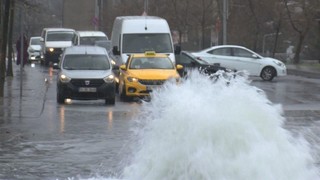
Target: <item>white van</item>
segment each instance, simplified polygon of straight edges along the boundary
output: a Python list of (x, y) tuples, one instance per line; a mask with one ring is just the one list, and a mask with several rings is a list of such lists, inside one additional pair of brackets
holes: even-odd
[[(168, 54), (171, 60), (175, 63), (175, 52), (172, 39), (171, 32), (168, 24), (166, 20), (162, 18), (154, 16), (120, 16), (115, 19), (111, 36), (112, 50), (114, 57), (121, 61), (121, 62), (126, 63), (127, 59), (130, 54), (137, 53), (145, 53), (145, 51), (154, 51), (157, 53), (163, 53)], [(180, 48), (175, 51), (179, 54)]]

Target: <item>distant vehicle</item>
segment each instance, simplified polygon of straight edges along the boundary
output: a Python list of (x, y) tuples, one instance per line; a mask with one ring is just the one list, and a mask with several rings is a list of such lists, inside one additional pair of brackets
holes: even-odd
[(220, 70), (225, 72), (228, 70), (224, 67), (220, 66), (220, 64), (210, 64), (200, 58), (198, 58), (193, 55), (189, 52), (185, 51), (180, 51), (182, 52), (178, 55), (176, 55), (176, 63), (181, 65), (184, 67), (182, 71), (178, 71), (181, 76), (186, 76), (188, 72), (188, 71), (196, 69), (200, 71), (202, 73), (204, 73), (208, 75), (211, 75), (215, 73)]
[(169, 55), (159, 53), (158, 55), (154, 52), (145, 52), (147, 53), (133, 54), (130, 55), (126, 64), (120, 66), (119, 89), (120, 99), (125, 100), (129, 99), (133, 97), (139, 97), (143, 98), (145, 97), (149, 97), (149, 94), (153, 89), (161, 87), (165, 81), (172, 78), (176, 81), (180, 81), (180, 77), (177, 70), (184, 68), (180, 65), (175, 65), (168, 56)]
[(73, 46), (65, 49), (64, 53), (62, 55), (61, 61), (59, 65), (59, 69), (57, 84), (57, 102), (63, 104), (66, 98), (82, 100), (89, 100), (104, 99), (106, 104), (115, 104), (115, 93), (116, 95), (115, 86), (115, 77), (112, 68), (111, 61), (105, 49), (101, 47), (95, 46)]
[(72, 39), (74, 36), (75, 30), (66, 28), (44, 28), (41, 34), (41, 37), (40, 42), (41, 40), (42, 56), (43, 54), (42, 64), (47, 65), (52, 64), (53, 66), (57, 66), (59, 62), (59, 58), (65, 48), (68, 47), (72, 46)]
[(28, 50), (28, 60), (29, 62), (36, 61), (40, 61), (41, 57), (41, 45), (40, 38), (42, 37), (30, 37), (28, 49), (27, 52)]
[(108, 39), (107, 35), (104, 32), (100, 31), (76, 31), (72, 41), (73, 43), (73, 45), (95, 45), (96, 43), (96, 41), (107, 41)]
[(192, 53), (195, 57), (200, 58), (212, 64), (219, 63), (220, 65), (229, 69), (240, 71), (244, 70), (248, 71), (249, 75), (253, 76), (257, 76), (261, 77), (264, 81), (271, 81), (274, 77), (279, 76), (283, 76), (287, 75), (287, 72), (285, 64), (279, 60), (272, 58), (268, 57), (264, 57), (258, 54), (247, 48), (241, 46), (231, 45), (221, 45), (219, 46), (215, 46), (196, 52)]
[(175, 58), (174, 54), (179, 52), (179, 47), (177, 46), (176, 52), (174, 49), (171, 33), (169, 26), (166, 20), (162, 18), (154, 16), (118, 16), (114, 21), (111, 38), (112, 48), (113, 55), (125, 64), (130, 54), (143, 53), (146, 51), (154, 51), (158, 53), (168, 54), (173, 63), (175, 63)]

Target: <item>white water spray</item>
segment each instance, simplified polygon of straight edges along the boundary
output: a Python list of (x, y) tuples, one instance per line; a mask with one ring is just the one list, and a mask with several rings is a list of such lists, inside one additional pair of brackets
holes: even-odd
[(132, 144), (135, 149), (131, 160), (124, 169), (123, 174), (120, 178), (131, 180), (240, 180), (307, 180), (320, 179), (312, 157), (309, 151), (308, 143), (302, 138), (296, 139), (282, 126), (285, 120), (281, 105), (272, 104), (261, 90), (250, 85), (250, 81), (245, 77), (238, 76), (234, 79), (232, 74), (221, 76), (216, 82), (196, 72), (192, 72), (189, 78), (178, 85), (168, 83), (160, 90), (153, 93), (151, 103), (143, 103), (141, 112), (137, 121), (135, 130), (137, 139)]

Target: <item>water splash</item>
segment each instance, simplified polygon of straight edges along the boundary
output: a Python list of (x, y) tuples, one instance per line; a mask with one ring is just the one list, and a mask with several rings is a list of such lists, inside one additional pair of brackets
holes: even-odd
[(167, 83), (161, 90), (153, 92), (151, 102), (142, 104), (142, 109), (136, 122), (135, 134), (136, 140), (131, 144), (134, 149), (132, 158), (125, 167), (121, 178), (133, 180), (184, 180), (188, 179), (193, 180), (237, 180), (241, 179), (252, 180), (307, 180), (320, 179), (312, 157), (309, 151), (308, 143), (302, 138), (296, 139), (290, 133), (282, 127), (285, 120), (281, 105), (274, 104), (269, 101), (263, 91), (251, 85), (246, 75), (242, 76), (236, 76), (232, 73), (226, 74), (219, 71), (219, 78), (210, 78), (196, 72), (191, 72), (189, 78), (178, 85), (174, 83)]

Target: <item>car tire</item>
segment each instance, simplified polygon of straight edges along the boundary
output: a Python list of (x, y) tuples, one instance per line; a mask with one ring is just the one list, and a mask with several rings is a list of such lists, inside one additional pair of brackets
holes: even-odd
[(111, 97), (113, 98), (109, 98), (105, 99), (105, 104), (108, 105), (115, 105), (115, 97)]
[(59, 89), (57, 92), (57, 102), (60, 104), (64, 104), (65, 98), (64, 93), (63, 95), (63, 91), (62, 93)]
[(276, 71), (273, 67), (269, 66), (264, 68), (263, 68), (261, 72), (260, 77), (265, 81), (272, 81), (272, 80), (276, 75)]

